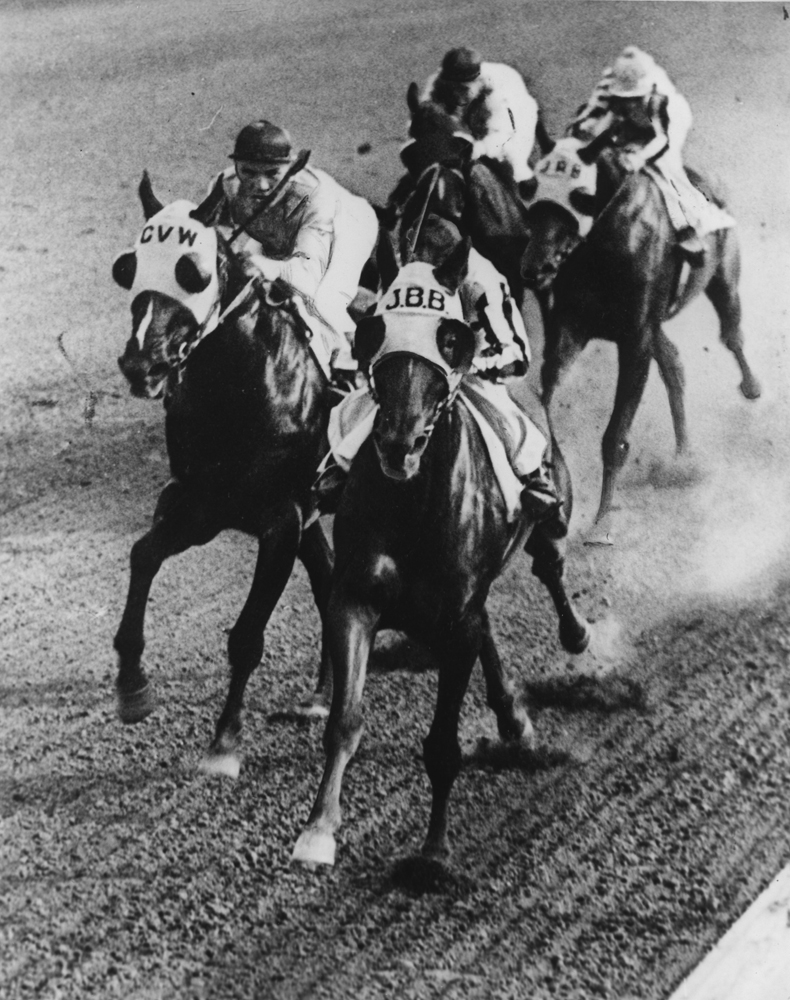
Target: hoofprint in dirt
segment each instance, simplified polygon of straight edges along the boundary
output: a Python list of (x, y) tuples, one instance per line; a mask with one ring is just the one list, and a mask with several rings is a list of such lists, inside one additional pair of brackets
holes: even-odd
[[(3, 10), (0, 34), (7, 46), (4, 122), (16, 148), (1, 164), (7, 197), (0, 237), (3, 473), (0, 537), (1, 816), (0, 993), (11, 998), (117, 996), (125, 998), (414, 996), (664, 998), (788, 859), (788, 705), (787, 474), (788, 195), (775, 181), (788, 150), (786, 47), (781, 5), (622, 4), (616, 27), (605, 4), (423, 4), (418, 14), (392, 2), (241, 6), (239, 10), (200, 3), (21, 3)], [(145, 529), (168, 473), (160, 410), (130, 399), (114, 363), (128, 332), (127, 302), (110, 284), (109, 264), (140, 227), (134, 187), (146, 165), (166, 194), (202, 196), (240, 126), (264, 113), (288, 126), (330, 173), (375, 200), (396, 181), (408, 82), (432, 71), (445, 48), (465, 41), (524, 69), (556, 132), (622, 44), (640, 42), (658, 54), (691, 101), (696, 117), (688, 158), (706, 169), (721, 163), (743, 239), (745, 331), (766, 395), (750, 413), (735, 397), (736, 373), (715, 343), (715, 319), (702, 304), (667, 327), (686, 364), (694, 464), (676, 476), (664, 393), (653, 376), (634, 426), (614, 549), (590, 550), (579, 544), (600, 486), (598, 444), (612, 400), (614, 361), (604, 348), (589, 348), (559, 395), (558, 427), (578, 497), (568, 570), (581, 611), (596, 622), (594, 647), (578, 663), (560, 655), (551, 608), (524, 563), (517, 563), (492, 592), (492, 619), (507, 665), (522, 676), (539, 745), (534, 755), (501, 750), (477, 672), (462, 716), (466, 765), (453, 793), (453, 864), (441, 870), (414, 861), (425, 828), (428, 790), (419, 751), (435, 697), (435, 673), (389, 635), (365, 691), (368, 727), (345, 787), (346, 824), (334, 872), (292, 871), (288, 861), (323, 766), (320, 724), (297, 724), (277, 714), (309, 689), (318, 657), (318, 619), (304, 574), (294, 578), (269, 625), (266, 656), (250, 685), (240, 778), (230, 785), (196, 773), (226, 687), (225, 640), (247, 591), (255, 555), (250, 540), (231, 533), (166, 565), (153, 590), (146, 661), (162, 701), (141, 727), (123, 728), (115, 718), (112, 637), (122, 609), (131, 541)], [(738, 52), (722, 72), (720, 51)], [(59, 332), (74, 369), (56, 347)]]

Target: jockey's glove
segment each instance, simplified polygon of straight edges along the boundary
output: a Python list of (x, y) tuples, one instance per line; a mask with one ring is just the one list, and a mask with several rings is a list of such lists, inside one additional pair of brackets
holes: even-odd
[(254, 275), (263, 277), (266, 281), (273, 281), (280, 276), (282, 268), (282, 262), (268, 258), (260, 254), (249, 254), (246, 259), (249, 272)]
[(645, 167), (647, 162), (644, 157), (637, 153), (628, 153), (622, 155), (622, 163), (628, 172), (636, 173)]

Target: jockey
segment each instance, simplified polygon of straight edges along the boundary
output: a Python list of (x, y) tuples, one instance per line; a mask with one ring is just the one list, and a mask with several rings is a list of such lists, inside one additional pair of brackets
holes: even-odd
[(284, 278), (300, 295), (307, 313), (305, 319), (318, 340), (331, 373), (347, 377), (357, 367), (350, 350), (355, 324), (347, 309), (357, 293), (361, 270), (373, 251), (378, 233), (378, 223), (372, 207), (362, 198), (352, 194), (321, 170), (296, 163), (308, 153), (296, 157), (288, 131), (263, 119), (246, 126), (238, 135), (231, 157), (235, 163), (220, 174), (225, 194), (214, 222), (226, 237), (238, 226), (244, 227), (235, 245), (253, 269), (267, 279)]
[[(544, 458), (546, 439), (508, 392), (504, 381), (525, 376), (531, 358), (528, 340), (522, 317), (512, 298), (506, 281), (489, 261), (472, 248), (469, 253), (467, 273), (458, 291), (464, 319), (476, 336), (477, 348), (471, 371), (465, 378), (462, 396), (480, 412), (492, 407), (498, 417), (496, 423), (507, 438), (503, 443), (512, 468), (522, 485), (521, 505), (540, 526), (547, 539), (561, 539), (567, 534), (567, 520)], [(373, 429), (376, 404), (368, 387), (355, 390), (331, 411), (328, 434), (331, 451), (321, 470), (316, 489), (322, 507), (329, 508), (335, 503), (356, 454)], [(435, 218), (433, 227), (424, 229), (425, 246), (430, 246), (434, 259), (450, 251), (460, 238), (455, 225)], [(403, 268), (376, 308), (376, 314), (383, 314), (397, 286), (414, 270), (417, 284), (433, 281), (431, 264), (416, 262)]]
[(462, 47), (448, 51), (442, 61), (441, 69), (430, 77), (424, 87), (419, 101), (434, 103), (457, 121), (460, 130), (473, 139), (473, 158), (485, 156), (510, 165), (516, 186), (531, 179), (533, 173), (528, 161), (533, 149), (538, 118), (538, 104), (528, 91), (523, 79), (517, 70), (504, 64), (483, 62), (478, 54), (469, 48)]
[(691, 263), (698, 265), (703, 261), (704, 247), (694, 224), (694, 206), (700, 196), (687, 177), (682, 158), (682, 149), (692, 124), (692, 114), (687, 100), (676, 88), (666, 73), (649, 54), (634, 46), (627, 46), (607, 70), (585, 106), (581, 108), (571, 125), (571, 134), (581, 139), (591, 139), (607, 133), (615, 144), (630, 149), (625, 163), (634, 172), (651, 163), (660, 171), (676, 194), (675, 198), (667, 197), (665, 201), (680, 246)]

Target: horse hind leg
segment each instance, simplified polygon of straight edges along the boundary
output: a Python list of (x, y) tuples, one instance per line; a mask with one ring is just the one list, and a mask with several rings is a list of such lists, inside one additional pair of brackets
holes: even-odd
[(236, 752), (241, 731), (245, 689), (250, 676), (263, 656), (265, 627), (291, 575), (299, 546), (301, 530), (301, 517), (296, 507), (290, 507), (261, 538), (253, 580), (244, 606), (228, 637), (228, 656), (231, 668), (231, 677), (225, 704), (216, 726), (215, 735), (208, 752), (199, 765), (202, 771), (234, 778), (238, 776), (240, 765)]
[(299, 551), (299, 557), (307, 571), (315, 601), (324, 627), (318, 678), (314, 692), (301, 700), (294, 710), (295, 714), (308, 718), (325, 718), (328, 714), (332, 691), (332, 667), (326, 636), (326, 613), (331, 587), (331, 578), (333, 566), (333, 553), (320, 522), (316, 520), (303, 533)]
[(688, 450), (688, 439), (684, 397), (685, 377), (678, 349), (659, 326), (654, 336), (653, 351), (661, 377), (666, 387), (676, 442), (676, 452), (679, 456)]
[(715, 309), (720, 322), (720, 336), (723, 343), (734, 355), (739, 366), (742, 378), (740, 389), (745, 398), (752, 400), (759, 398), (761, 394), (761, 385), (751, 370), (744, 353), (744, 341), (741, 326), (741, 306), (738, 285), (740, 266), (738, 251), (734, 235), (732, 230), (726, 230), (720, 243), (722, 259), (706, 288), (705, 292)]
[(591, 635), (588, 623), (578, 614), (569, 597), (564, 585), (564, 573), (566, 540), (553, 538), (547, 534), (542, 525), (538, 524), (533, 528), (524, 548), (525, 552), (532, 557), (532, 572), (547, 588), (557, 611), (559, 622), (559, 636), (561, 644), (566, 651), (575, 655), (582, 654), (589, 644)]
[(534, 735), (533, 728), (525, 707), (515, 695), (512, 684), (506, 675), (492, 635), (487, 611), (484, 609), (482, 616), (482, 631), (480, 653), (480, 660), (486, 685), (487, 703), (496, 716), (500, 738), (506, 742), (524, 741), (531, 744)]
[(603, 474), (600, 505), (595, 519), (596, 525), (612, 512), (616, 478), (626, 461), (629, 449), (628, 435), (647, 382), (652, 354), (649, 348), (635, 350), (630, 346), (632, 339), (626, 332), (618, 343), (618, 378), (613, 410), (602, 440)]
[(145, 646), (144, 631), (144, 618), (152, 583), (165, 560), (196, 545), (208, 543), (219, 532), (219, 526), (208, 511), (175, 480), (165, 487), (159, 499), (152, 528), (133, 544), (130, 555), (130, 581), (122, 619), (114, 639), (114, 647), (118, 655), (119, 670), (116, 684), (119, 716), (122, 722), (130, 724), (142, 721), (154, 710), (155, 700), (142, 664), (142, 658)]

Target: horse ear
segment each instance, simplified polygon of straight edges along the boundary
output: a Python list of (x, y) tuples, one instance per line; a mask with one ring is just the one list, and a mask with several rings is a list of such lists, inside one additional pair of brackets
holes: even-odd
[(400, 270), (394, 247), (389, 235), (386, 231), (381, 230), (380, 232), (376, 254), (376, 261), (382, 290), (389, 288)]
[(539, 111), (535, 132), (535, 137), (541, 152), (542, 157), (553, 151), (557, 142), (552, 139), (547, 130), (541, 113)]
[(189, 213), (191, 218), (205, 225), (210, 225), (214, 220), (214, 216), (225, 195), (223, 180), (221, 173), (217, 178), (212, 189), (204, 200), (194, 209)]
[(535, 195), (538, 185), (538, 180), (535, 175), (527, 180), (518, 181), (518, 191), (521, 198), (525, 201), (530, 201)]
[(113, 278), (118, 285), (126, 290), (130, 290), (133, 284), (136, 271), (136, 251), (127, 251), (118, 256), (114, 262), (112, 268), (112, 272)]
[(357, 325), (352, 353), (362, 371), (366, 371), (369, 367), (372, 360), (383, 344), (385, 333), (385, 326), (384, 317), (377, 315), (362, 317)]
[(406, 98), (408, 107), (412, 114), (412, 115), (416, 114), (420, 107), (419, 96), (419, 91), (418, 84), (414, 81), (408, 86)]
[(437, 282), (450, 292), (455, 293), (465, 278), (468, 272), (468, 260), (471, 247), (471, 240), (468, 236), (461, 240), (457, 245), (440, 265), (434, 268), (433, 272)]
[(189, 294), (198, 294), (207, 288), (211, 280), (211, 276), (201, 264), (197, 254), (189, 253), (182, 255), (177, 262), (175, 268), (175, 275), (177, 283)]
[(138, 190), (139, 195), (143, 208), (146, 221), (161, 211), (164, 207), (154, 194), (149, 174), (145, 169)]
[(568, 197), (570, 205), (580, 214), (590, 216), (595, 215), (596, 197), (594, 194), (587, 193), (579, 189), (576, 189), (571, 191)]
[(438, 327), (436, 336), (438, 349), (442, 357), (450, 368), (455, 372), (468, 372), (471, 367), (476, 348), (476, 341), (473, 332), (466, 324), (454, 319), (443, 319)]

